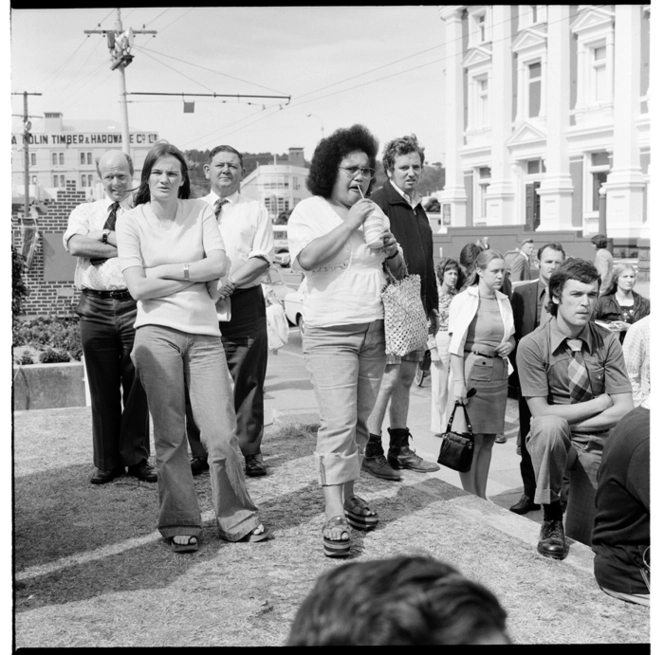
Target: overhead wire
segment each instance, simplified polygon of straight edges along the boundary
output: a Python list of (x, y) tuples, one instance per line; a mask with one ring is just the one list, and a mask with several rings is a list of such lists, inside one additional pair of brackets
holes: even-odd
[(283, 95), (288, 95), (281, 91), (268, 87), (221, 72), (217, 70), (196, 64), (167, 54), (143, 47), (144, 51), (152, 52), (160, 55), (189, 65), (210, 72), (238, 81), (242, 82)]
[(63, 94), (72, 84), (74, 82), (81, 71), (84, 68), (98, 48), (101, 41), (100, 38), (87, 58), (79, 68), (76, 73), (72, 76), (70, 80), (60, 92), (55, 96), (56, 98)]
[(189, 80), (201, 86), (214, 94), (214, 90), (200, 82), (181, 72), (169, 65), (164, 62), (159, 61), (159, 60), (148, 53), (145, 48), (135, 45), (134, 47), (148, 57), (160, 64), (184, 77)]
[(172, 9), (174, 8), (172, 7), (168, 7), (163, 11), (155, 18), (148, 22), (143, 24), (144, 28), (152, 24), (158, 20), (159, 18)]
[(185, 13), (181, 15), (166, 26), (161, 28), (160, 29), (161, 33), (167, 29), (175, 23), (180, 21), (180, 20), (194, 9), (197, 7), (190, 7)]
[[(298, 97), (296, 95), (292, 100), (284, 109), (292, 109), (308, 103), (324, 99), (394, 77), (431, 65), (444, 61), (454, 55), (447, 55), (440, 58), (400, 71), (350, 87), (333, 92), (324, 96), (302, 101), (299, 99), (316, 92), (309, 92)], [(402, 61), (418, 54), (422, 54), (436, 48), (430, 48), (426, 50), (379, 67), (376, 70)], [(277, 112), (273, 112), (272, 114), (261, 116), (247, 126), (242, 126), (241, 130), (260, 121), (272, 117)], [(359, 74), (320, 89), (321, 90), (355, 79), (363, 74)], [(510, 35), (502, 39), (497, 39), (491, 40), (493, 44), (511, 40), (512, 36)], [(494, 27), (512, 22), (511, 16), (509, 19), (493, 24)], [(445, 43), (451, 44), (463, 40), (463, 36)], [(550, 25), (560, 21), (548, 21), (547, 24)], [(204, 136), (194, 140), (194, 142), (206, 137)], [(240, 130), (234, 130), (231, 134)], [(366, 71), (367, 74), (373, 71)], [(213, 134), (220, 130), (216, 130)]]

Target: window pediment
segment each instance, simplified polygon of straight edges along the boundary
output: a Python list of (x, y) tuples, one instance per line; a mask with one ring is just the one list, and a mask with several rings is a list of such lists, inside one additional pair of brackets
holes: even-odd
[(491, 49), (486, 46), (476, 46), (478, 47), (471, 48), (463, 59), (462, 66), (466, 68), (472, 68), (490, 64), (492, 59)]
[(610, 28), (615, 18), (614, 12), (606, 9), (600, 8), (595, 6), (591, 6), (580, 14), (571, 26), (571, 32), (580, 35), (584, 33), (604, 28), (605, 29)]
[(528, 50), (538, 50), (546, 48), (546, 33), (543, 28), (537, 27), (539, 28), (527, 28), (521, 32), (512, 45), (512, 51), (520, 54)]
[(506, 143), (507, 147), (512, 147), (527, 144), (532, 144), (538, 142), (546, 141), (546, 134), (542, 131), (538, 129), (531, 124), (526, 122), (518, 127)]

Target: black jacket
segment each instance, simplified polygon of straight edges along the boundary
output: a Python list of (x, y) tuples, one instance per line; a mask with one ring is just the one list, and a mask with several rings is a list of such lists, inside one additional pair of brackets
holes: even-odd
[(433, 233), (426, 214), (420, 203), (414, 210), (409, 204), (394, 188), (388, 179), (382, 187), (371, 195), (370, 199), (376, 203), (389, 218), (391, 230), (402, 249), (409, 274), (419, 274), (421, 281), (421, 292), (423, 304), (427, 315), (431, 314), (432, 310), (438, 309), (438, 294), (434, 268), (433, 253)]

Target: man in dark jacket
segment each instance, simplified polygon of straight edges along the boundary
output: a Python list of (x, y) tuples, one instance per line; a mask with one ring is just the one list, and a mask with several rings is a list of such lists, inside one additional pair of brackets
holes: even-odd
[[(438, 308), (438, 296), (433, 261), (433, 235), (417, 189), (424, 160), (424, 150), (419, 144), (415, 135), (392, 140), (385, 145), (383, 163), (388, 179), (381, 189), (372, 194), (371, 198), (389, 218), (392, 232), (402, 248), (408, 273), (420, 275), (422, 301), (426, 313), (436, 326), (436, 312)], [(419, 363), (423, 358), (425, 349), (410, 352), (403, 356), (388, 355), (385, 371), (374, 409), (368, 420), (370, 435), (362, 468), (376, 477), (397, 481), (402, 479), (396, 469), (409, 469), (420, 472), (432, 472), (440, 468), (437, 464), (423, 460), (409, 446), (410, 433), (407, 424), (410, 391)], [(387, 461), (384, 455), (381, 439), (381, 430), (388, 404), (390, 404), (390, 440)]]

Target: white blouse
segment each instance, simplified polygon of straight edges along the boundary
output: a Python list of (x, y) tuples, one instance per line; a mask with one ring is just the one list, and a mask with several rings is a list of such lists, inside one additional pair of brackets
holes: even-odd
[[(336, 256), (315, 270), (304, 271), (299, 264), (298, 255), (311, 241), (328, 233), (343, 223), (343, 219), (339, 216), (325, 199), (318, 195), (299, 202), (289, 220), (288, 241), (293, 269), (304, 272), (305, 279), (301, 287), (303, 294), (303, 315), (306, 325), (314, 327), (357, 324), (381, 319), (385, 316), (380, 293), (387, 281), (381, 265), (387, 254), (381, 249), (373, 250), (366, 245), (362, 228), (356, 230)], [(389, 220), (384, 217), (385, 229), (390, 230)]]

